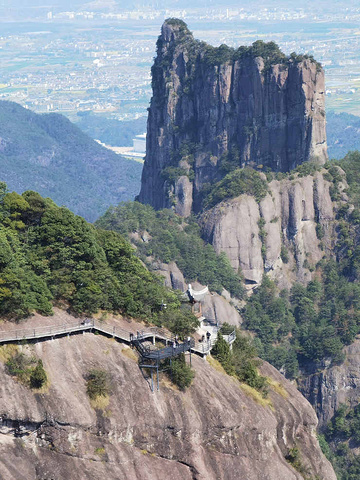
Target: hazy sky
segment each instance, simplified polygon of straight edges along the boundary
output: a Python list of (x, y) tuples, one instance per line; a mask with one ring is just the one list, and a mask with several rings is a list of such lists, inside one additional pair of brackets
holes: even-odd
[(229, 6), (234, 5), (238, 7), (248, 7), (252, 5), (256, 8), (267, 5), (270, 7), (280, 6), (284, 7), (299, 8), (306, 4), (312, 4), (316, 6), (322, 5), (326, 9), (330, 9), (340, 5), (359, 5), (359, 0), (353, 0), (321, 0), (314, 2), (314, 0), (304, 0), (300, 2), (297, 0), (218, 0), (197, 0), (196, 3), (192, 0), (96, 0), (92, 1), (82, 0), (0, 0), (0, 7), (17, 8), (52, 8), (73, 9), (81, 7), (93, 8), (117, 8), (126, 9), (136, 7), (155, 7), (163, 8), (176, 7), (180, 8), (197, 7)]

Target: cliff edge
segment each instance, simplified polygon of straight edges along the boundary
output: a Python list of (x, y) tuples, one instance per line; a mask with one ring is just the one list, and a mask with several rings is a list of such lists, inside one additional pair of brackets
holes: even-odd
[(283, 54), (275, 43), (256, 42), (250, 47), (239, 47), (236, 51), (224, 45), (216, 48), (195, 39), (183, 21), (168, 18), (162, 26), (162, 31), (157, 43), (157, 55), (152, 70), (152, 84), (153, 92), (148, 119), (147, 151), (142, 178), (142, 184), (139, 200), (152, 205), (155, 209), (174, 207), (176, 212), (184, 216), (201, 209), (202, 190), (208, 185), (218, 181), (233, 169), (247, 165), (268, 167), (276, 171), (288, 171), (305, 162), (312, 161), (323, 164), (327, 157), (325, 123), (324, 72), (320, 65), (311, 57), (292, 54), (288, 57)]
[[(240, 383), (202, 359), (193, 355), (193, 366), (196, 371), (194, 383), (185, 393), (177, 390), (165, 379), (161, 380), (160, 391), (152, 394), (147, 382), (140, 372), (135, 353), (126, 346), (98, 335), (89, 333), (16, 347), (26, 355), (41, 358), (49, 379), (49, 385), (41, 391), (34, 393), (5, 373), (4, 364), (0, 360), (0, 464), (1, 478), (5, 480), (84, 479), (169, 479), (209, 480), (245, 478), (249, 480), (302, 480), (305, 473), (307, 477), (325, 480), (336, 480), (332, 467), (322, 454), (315, 433), (317, 421), (315, 412), (301, 394), (271, 366), (264, 363), (262, 373), (272, 378), (270, 399), (261, 404), (250, 390), (242, 387)], [(111, 379), (111, 393), (108, 405), (97, 409), (92, 408), (86, 393), (86, 373), (93, 368), (105, 370)], [(285, 458), (297, 449), (303, 474), (296, 470)]]

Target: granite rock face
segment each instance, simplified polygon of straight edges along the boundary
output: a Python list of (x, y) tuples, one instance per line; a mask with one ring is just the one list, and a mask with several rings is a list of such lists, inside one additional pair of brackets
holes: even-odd
[[(281, 288), (286, 288), (294, 281), (308, 282), (311, 278), (311, 270), (326, 252), (331, 254), (334, 247), (335, 213), (329, 190), (331, 184), (324, 179), (322, 172), (317, 172), (313, 176), (297, 177), (292, 180), (286, 179), (281, 181), (273, 180), (269, 185), (269, 193), (258, 203), (252, 196), (246, 195), (222, 202), (204, 213), (201, 220), (203, 238), (213, 245), (218, 253), (225, 251), (234, 269), (241, 269), (248, 285), (261, 283), (263, 273), (267, 272), (269, 276), (276, 279)], [(321, 242), (318, 237), (320, 228), (322, 233)], [(261, 223), (263, 236), (260, 231)]]
[[(240, 326), (243, 320), (235, 306), (239, 301), (231, 296), (225, 289), (222, 295), (212, 292), (206, 295), (203, 300), (202, 311), (203, 315), (206, 319), (215, 323), (222, 323), (226, 322), (235, 326)], [(152, 266), (152, 270), (163, 276), (165, 280), (165, 285), (170, 288), (176, 289), (184, 292), (188, 289), (188, 285), (186, 282), (182, 273), (175, 262), (167, 264), (153, 261)], [(205, 286), (193, 281), (192, 285), (195, 290), (202, 290)]]
[(340, 405), (345, 404), (351, 407), (355, 407), (359, 404), (360, 392), (360, 374), (359, 370), (360, 352), (360, 340), (358, 337), (354, 343), (344, 348), (345, 360), (341, 365), (333, 366), (326, 366), (319, 372), (311, 374), (300, 379), (299, 384), (299, 389), (303, 393), (313, 406), (318, 416), (320, 427), (325, 426), (333, 416)]
[[(271, 387), (270, 396), (273, 407), (259, 405), (237, 381), (214, 368), (206, 361), (193, 355), (193, 363), (196, 373), (193, 385), (184, 393), (172, 388), (168, 381), (162, 380), (159, 392), (151, 393), (148, 382), (140, 373), (135, 353), (124, 345), (98, 335), (89, 333), (19, 347), (24, 353), (42, 358), (50, 383), (48, 389), (35, 394), (5, 373), (4, 365), (0, 360), (0, 476), (2, 480), (64, 480), (103, 479), (146, 480), (214, 480), (218, 479), (235, 480), (242, 478), (249, 480), (303, 480), (303, 476), (284, 459), (294, 445), (299, 449), (304, 466), (311, 477), (323, 480), (337, 480), (333, 469), (320, 450), (315, 432), (317, 421), (315, 413), (303, 396), (271, 366), (263, 364), (263, 374), (272, 377), (274, 385), (282, 384), (282, 388)], [(110, 375), (112, 388), (109, 405), (97, 410), (92, 408), (87, 397), (85, 376), (91, 368), (103, 369)]]
[(274, 44), (257, 43), (257, 47), (241, 47), (236, 51), (224, 46), (215, 48), (194, 39), (184, 23), (178, 20), (170, 19), (163, 24), (157, 47), (157, 55), (152, 71), (153, 94), (148, 117), (147, 152), (144, 166), (139, 200), (158, 209), (174, 206), (176, 212), (184, 216), (200, 210), (202, 190), (206, 185), (218, 181), (233, 167), (262, 165), (277, 171), (288, 171), (309, 160), (324, 164), (327, 157), (324, 96), (324, 72), (320, 65), (312, 59), (304, 57), (286, 58)]

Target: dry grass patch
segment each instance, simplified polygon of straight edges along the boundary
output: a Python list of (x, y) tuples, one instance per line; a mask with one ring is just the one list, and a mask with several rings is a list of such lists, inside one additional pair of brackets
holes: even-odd
[[(160, 374), (160, 376), (159, 383), (161, 387), (164, 387), (170, 389), (174, 391), (179, 392), (180, 390), (177, 385), (172, 383), (168, 377), (166, 375)], [(154, 384), (156, 384), (156, 378), (154, 375)]]
[(289, 395), (287, 391), (282, 384), (269, 377), (267, 377), (267, 380), (268, 384), (272, 390), (276, 393), (280, 395), (284, 398), (288, 398), (288, 394)]
[(109, 395), (104, 395), (106, 396), (100, 395), (95, 398), (90, 400), (91, 407), (96, 410), (101, 410), (105, 411), (109, 404), (109, 399), (110, 401)]
[(100, 456), (100, 457), (106, 454), (105, 448), (101, 447), (99, 447), (94, 450), (94, 454)]
[(132, 360), (137, 362), (138, 360), (138, 355), (130, 348), (123, 348), (121, 351), (122, 354), (128, 358)]
[(19, 351), (18, 346), (14, 344), (7, 344), (0, 346), (0, 361), (4, 362), (5, 363)]
[(252, 398), (255, 402), (264, 407), (269, 407), (273, 409), (272, 401), (268, 398), (264, 398), (260, 392), (246, 384), (242, 383), (241, 382), (240, 387), (246, 395)]
[(220, 362), (210, 355), (206, 355), (206, 360), (210, 365), (212, 367), (217, 371), (223, 374), (228, 376), (228, 375), (223, 367)]

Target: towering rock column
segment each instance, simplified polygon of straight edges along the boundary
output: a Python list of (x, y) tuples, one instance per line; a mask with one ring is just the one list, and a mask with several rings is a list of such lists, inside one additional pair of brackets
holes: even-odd
[(241, 47), (235, 50), (223, 45), (217, 49), (195, 39), (183, 21), (169, 18), (162, 26), (162, 31), (157, 43), (157, 55), (152, 70), (152, 84), (153, 92), (148, 119), (147, 148), (139, 200), (152, 205), (156, 209), (174, 207), (176, 212), (184, 216), (200, 210), (202, 193), (213, 183), (221, 179), (232, 169), (248, 165), (268, 167), (276, 171), (289, 171), (305, 161), (324, 163), (327, 157), (325, 122), (324, 71), (312, 57), (292, 55), (287, 58), (274, 43), (255, 42), (252, 47)]

